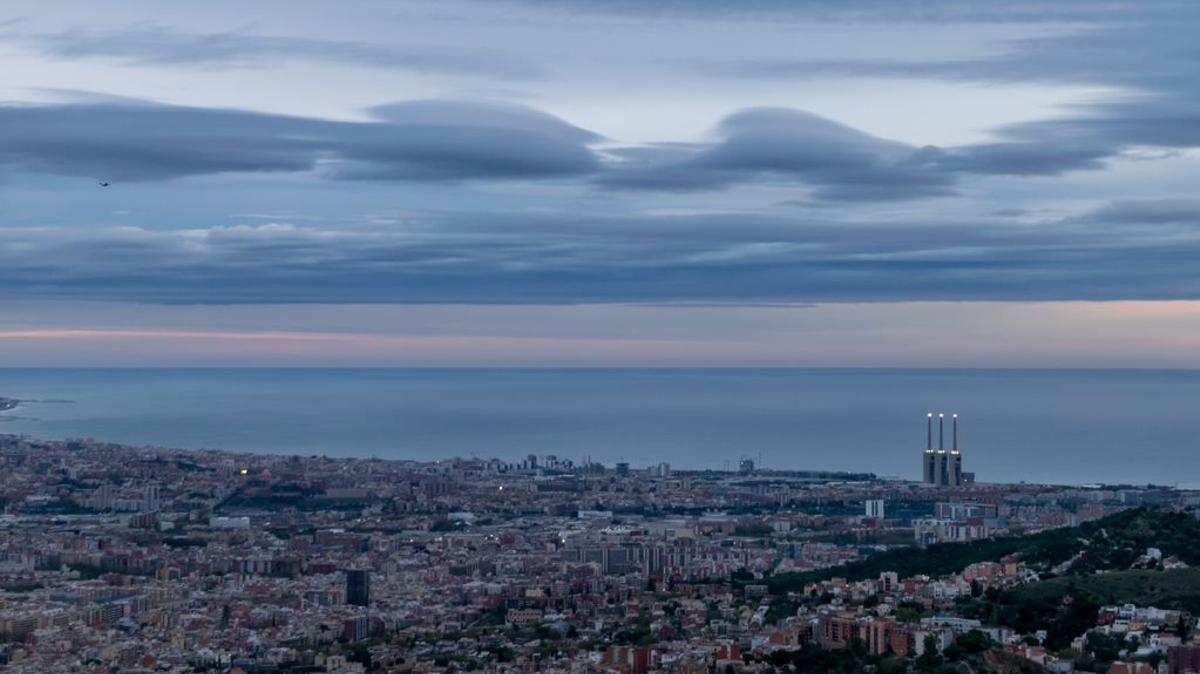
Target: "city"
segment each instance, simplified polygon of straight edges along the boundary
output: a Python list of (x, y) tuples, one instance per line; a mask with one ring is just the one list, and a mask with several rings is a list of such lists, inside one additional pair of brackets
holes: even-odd
[(711, 0), (0, 0), (0, 674), (1200, 674), (1200, 0)]
[[(1087, 580), (1106, 577), (1113, 587), (1197, 583), (1200, 493), (1149, 486), (1081, 487), (883, 480), (872, 475), (760, 470), (747, 459), (734, 471), (676, 471), (666, 464), (601, 466), (532, 455), (518, 462), (476, 459), (424, 462), (261, 455), (120, 446), (92, 440), (44, 441), (0, 435), (4, 512), (0, 548), (0, 657), (13, 672), (448, 672), (452, 671), (673, 672), (863, 671), (928, 671), (964, 663), (979, 671), (1186, 671), (1200, 661), (1194, 592), (1082, 590)], [(1012, 610), (1013, 598), (1036, 592), (1063, 592), (1046, 608)], [(1115, 542), (1120, 527), (1134, 533), (1137, 549), (1084, 539), (1099, 530)]]

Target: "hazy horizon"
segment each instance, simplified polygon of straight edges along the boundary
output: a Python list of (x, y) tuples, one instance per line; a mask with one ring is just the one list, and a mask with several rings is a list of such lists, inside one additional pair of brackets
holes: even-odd
[(983, 482), (1194, 484), (1200, 457), (1194, 450), (1200, 427), (1192, 402), (1200, 395), (1200, 373), (1193, 371), (1038, 370), (738, 369), (166, 369), (82, 370), (60, 369), (0, 370), (0, 396), (69, 403), (32, 402), (0, 415), (0, 433), (22, 433), (48, 439), (86, 437), (127, 444), (264, 453), (432, 460), (471, 456), (516, 461), (530, 454), (644, 465), (667, 461), (677, 468), (718, 468), (743, 458), (762, 459), (767, 467), (860, 472), (917, 480), (928, 412), (958, 413), (965, 468)]
[(1022, 303), (902, 303), (703, 307), (690, 306), (586, 305), (528, 306), (354, 305), (154, 306), (123, 304), (21, 305), (5, 313), (10, 329), (0, 329), (0, 368), (18, 365), (224, 366), (487, 367), (571, 366), (602, 367), (809, 367), (1200, 368), (1200, 302)]

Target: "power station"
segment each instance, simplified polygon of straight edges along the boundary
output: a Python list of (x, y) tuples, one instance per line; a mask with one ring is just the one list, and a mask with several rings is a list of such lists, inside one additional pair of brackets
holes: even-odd
[(938, 413), (938, 446), (935, 452), (933, 445), (933, 413), (928, 413), (927, 418), (927, 444), (922, 460), (922, 481), (926, 484), (945, 487), (960, 487), (973, 481), (972, 475), (963, 472), (962, 457), (958, 443), (958, 414), (952, 414), (952, 448), (948, 453), (945, 447), (945, 413)]

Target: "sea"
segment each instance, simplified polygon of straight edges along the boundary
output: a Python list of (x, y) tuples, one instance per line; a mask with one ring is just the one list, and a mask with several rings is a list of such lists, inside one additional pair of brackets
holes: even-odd
[(644, 466), (666, 462), (676, 469), (736, 469), (744, 459), (769, 469), (871, 472), (883, 477), (919, 478), (928, 412), (947, 414), (946, 445), (950, 445), (950, 415), (957, 413), (964, 470), (975, 473), (977, 481), (1070, 484), (1149, 484), (1200, 488), (1200, 371), (1060, 370), (748, 369), (0, 369), (0, 396), (30, 401), (0, 415), (0, 432), (50, 439), (88, 437), (127, 444), (279, 454), (371, 457), (424, 460), (473, 457), (519, 460), (530, 454)]

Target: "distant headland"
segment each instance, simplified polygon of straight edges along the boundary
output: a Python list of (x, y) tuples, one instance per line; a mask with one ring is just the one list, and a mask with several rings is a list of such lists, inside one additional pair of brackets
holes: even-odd
[(22, 402), (19, 400), (10, 398), (0, 397), (0, 412), (7, 411), (14, 409)]

